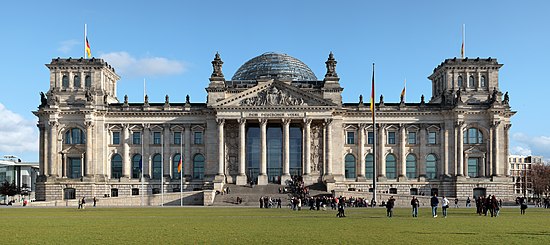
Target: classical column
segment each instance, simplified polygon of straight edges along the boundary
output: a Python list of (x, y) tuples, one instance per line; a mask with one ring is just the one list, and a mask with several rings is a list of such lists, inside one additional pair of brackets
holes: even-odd
[(191, 125), (187, 124), (186, 126), (185, 124), (185, 130), (184, 135), (185, 133), (184, 140), (185, 152), (184, 161), (185, 159), (184, 168), (184, 173), (188, 178), (192, 178), (192, 170), (191, 166), (192, 166), (191, 145)]
[(167, 177), (171, 178), (172, 173), (171, 150), (170, 152), (171, 146), (170, 148), (171, 143), (170, 130), (170, 124), (164, 124), (163, 127), (163, 136), (161, 139), (164, 146), (162, 154), (163, 154), (162, 161), (163, 159), (163, 171), (164, 169), (163, 177)]
[(239, 174), (236, 178), (236, 184), (239, 185), (246, 185), (247, 183), (246, 170), (246, 119), (242, 118), (240, 118), (239, 120), (238, 118), (239, 128), (239, 142), (240, 140), (239, 149)]
[(53, 177), (57, 177), (58, 175), (56, 166), (57, 142), (56, 131), (57, 133), (57, 122), (55, 121), (50, 121), (49, 124), (49, 133), (48, 131), (49, 137), (49, 149), (48, 154), (49, 152), (48, 169), (48, 174)]
[[(123, 146), (122, 158), (123, 160), (123, 178), (129, 178), (130, 176), (131, 168), (129, 148), (130, 140), (131, 140), (129, 128), (129, 124), (124, 124), (122, 125), (123, 129), (123, 140), (122, 138)], [(145, 165), (145, 162), (141, 162), (144, 163), (141, 165)], [(112, 175), (111, 178), (113, 177)]]
[(418, 161), (419, 177), (425, 178), (426, 176), (426, 158), (427, 154), (426, 154), (427, 136), (426, 125), (421, 125), (420, 129), (419, 144), (420, 142), (419, 156)]
[(259, 119), (260, 124), (260, 128), (261, 134), (260, 133), (261, 147), (260, 172), (259, 171), (258, 181), (258, 185), (267, 185), (267, 137), (266, 133), (267, 119), (263, 118)]
[(290, 179), (289, 169), (290, 159), (290, 153), (289, 134), (289, 130), (291, 119), (282, 119), (283, 127), (283, 175), (281, 178), (281, 184), (284, 184), (287, 179)]
[(400, 149), (400, 161), (401, 165), (399, 169), (400, 169), (399, 178), (406, 178), (406, 135), (405, 124), (401, 124), (403, 125), (400, 125), (400, 133), (399, 137), (400, 143), (399, 147)]
[(311, 125), (312, 119), (304, 119), (305, 133), (304, 142), (305, 140), (304, 155), (304, 160), (303, 175), (310, 175), (311, 167), (311, 139)]
[(494, 140), (492, 141), (494, 142), (492, 151), (493, 159), (492, 168), (493, 170), (491, 174), (494, 176), (498, 176), (502, 175), (502, 174), (499, 167), (500, 155), (500, 151), (501, 151), (499, 143), (500, 138), (499, 135), (499, 129), (500, 121), (495, 121), (492, 125), (491, 130), (492, 128)]
[[(503, 135), (504, 141), (504, 147), (503, 147), (505, 154), (508, 154), (509, 144), (509, 133), (510, 127), (513, 125), (509, 124), (505, 124), (504, 127), (504, 137)], [(511, 176), (509, 167), (511, 165), (506, 162), (504, 165), (505, 165), (505, 176)]]
[(449, 143), (448, 139), (449, 131), (447, 127), (445, 125), (445, 127), (442, 131), (441, 140), (442, 138), (441, 151), (442, 156), (442, 160), (441, 162), (443, 166), (442, 171), (443, 176), (449, 176), (449, 172), (448, 155), (448, 150)]
[(359, 169), (357, 179), (363, 181), (365, 181), (365, 139), (366, 137), (365, 132), (366, 124), (362, 123), (360, 124), (359, 125), (359, 149), (358, 147), (359, 154), (358, 152)]
[(464, 172), (465, 166), (464, 168), (463, 149), (463, 129), (462, 129), (464, 122), (458, 122), (456, 125), (456, 129), (458, 137), (457, 138), (457, 149), (456, 153), (457, 157), (457, 167), (458, 171), (457, 176), (463, 176), (468, 173), (466, 172), (468, 171)]
[(85, 175), (83, 176), (89, 177), (87, 178), (91, 177), (95, 174), (93, 171), (93, 147), (92, 147), (94, 142), (93, 137), (93, 133), (92, 133), (94, 126), (93, 122), (89, 121), (87, 121), (86, 123), (85, 121), (86, 131), (86, 149), (85, 162), (86, 160)]
[(218, 171), (217, 175), (220, 176), (224, 176), (225, 154), (224, 131), (224, 129), (225, 119), (217, 119), (218, 131)]
[(144, 152), (142, 157), (143, 157), (142, 165), (143, 167), (143, 174), (150, 178), (152, 177), (151, 163), (150, 154), (150, 124), (143, 124), (143, 129), (141, 133), (141, 143), (143, 146)]
[(41, 135), (41, 160), (42, 166), (40, 166), (40, 171), (42, 176), (48, 176), (49, 174), (48, 169), (49, 171), (49, 163), (48, 165), (49, 157), (49, 128), (48, 124), (43, 124), (38, 127), (40, 127)]
[(331, 176), (332, 174), (332, 126), (332, 119), (325, 119), (326, 125), (327, 134), (326, 141), (326, 171), (325, 175)]
[(385, 148), (386, 140), (385, 129), (385, 125), (383, 124), (379, 124), (378, 141), (378, 154), (379, 152), (378, 158), (379, 166), (378, 171), (379, 169), (379, 173), (378, 177), (386, 178), (386, 169)]

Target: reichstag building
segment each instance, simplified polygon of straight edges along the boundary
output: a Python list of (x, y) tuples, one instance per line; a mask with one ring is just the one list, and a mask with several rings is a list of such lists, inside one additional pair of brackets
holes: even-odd
[[(131, 103), (117, 91), (117, 82), (120, 78), (112, 67), (102, 59), (88, 59), (56, 58), (46, 65), (50, 71), (50, 90), (41, 94), (41, 102), (36, 112), (40, 134), (39, 154), (40, 174), (36, 194), (37, 200), (58, 200), (107, 194), (127, 196), (179, 191), (181, 180), (183, 190), (220, 190), (227, 184), (246, 185), (252, 182), (258, 185), (279, 184), (294, 176), (301, 176), (306, 184), (323, 184), (328, 191), (372, 191), (372, 178), (377, 178), (379, 193), (426, 195), (436, 192), (442, 195), (463, 198), (493, 193), (504, 199), (512, 197), (513, 188), (507, 163), (510, 121), (515, 112), (510, 109), (508, 95), (499, 90), (499, 69), (503, 66), (493, 58), (456, 58), (443, 60), (428, 78), (432, 84), (431, 95), (415, 103), (387, 102), (377, 96), (376, 109), (377, 127), (374, 135), (369, 101), (342, 102), (342, 89), (336, 69), (337, 62), (331, 52), (326, 61), (326, 74), (320, 79), (300, 60), (282, 53), (265, 53), (246, 61), (229, 80), (222, 73), (223, 62), (218, 53), (212, 62), (213, 71), (206, 86), (207, 102), (191, 102), (188, 95), (185, 102), (171, 102), (168, 94), (163, 102), (150, 102), (146, 94), (141, 103)], [(181, 178), (178, 169), (180, 158), (183, 164)], [(372, 170), (376, 158), (376, 173)], [(376, 141), (376, 153), (372, 150)]]

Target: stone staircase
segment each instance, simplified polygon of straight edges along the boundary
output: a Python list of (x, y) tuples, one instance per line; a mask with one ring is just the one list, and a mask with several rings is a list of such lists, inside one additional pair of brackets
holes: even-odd
[[(290, 193), (279, 193), (279, 188), (285, 189), (285, 185), (271, 184), (263, 186), (254, 185), (254, 187), (246, 186), (240, 186), (232, 184), (226, 184), (225, 187), (229, 187), (231, 193), (227, 194), (217, 194), (212, 205), (213, 206), (240, 206), (259, 207), (259, 201), (260, 197), (265, 196), (271, 197), (273, 199), (281, 198), (282, 206), (285, 207), (289, 204), (289, 200), (291, 196)], [(321, 184), (316, 184), (310, 187), (310, 196), (323, 195), (330, 195), (330, 193), (326, 192)], [(237, 197), (239, 197), (243, 200), (241, 204), (237, 204)]]

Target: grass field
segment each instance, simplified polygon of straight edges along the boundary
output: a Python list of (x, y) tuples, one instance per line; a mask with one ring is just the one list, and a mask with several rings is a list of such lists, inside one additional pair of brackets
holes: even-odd
[(449, 218), (432, 218), (428, 208), (420, 209), (419, 218), (411, 218), (409, 209), (396, 209), (392, 219), (385, 217), (385, 209), (350, 208), (346, 209), (347, 218), (335, 218), (336, 211), (294, 211), (287, 209), (180, 207), (152, 208), (88, 208), (81, 210), (70, 208), (18, 208), (6, 207), (0, 209), (0, 217), (2, 224), (0, 231), (0, 244), (7, 244), (256, 244), (505, 244), (550, 244), (550, 209), (529, 208), (526, 215), (520, 216), (518, 208), (505, 208), (501, 210), (501, 216), (496, 218), (477, 216), (474, 209), (449, 209)]

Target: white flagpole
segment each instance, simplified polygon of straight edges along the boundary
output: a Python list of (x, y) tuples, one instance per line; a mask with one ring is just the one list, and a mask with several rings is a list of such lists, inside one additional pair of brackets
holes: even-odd
[(181, 131), (180, 134), (180, 160), (181, 164), (180, 175), (180, 206), (183, 206), (183, 146), (182, 142), (183, 136), (183, 131)]
[[(141, 178), (141, 206), (145, 205), (144, 204), (144, 191), (145, 193), (144, 186), (144, 170), (143, 172), (144, 166), (144, 143), (142, 139), (141, 144), (141, 157), (140, 162), (141, 162), (140, 166)], [(141, 138), (143, 138), (143, 135), (141, 135)]]
[(464, 59), (466, 57), (465, 48), (465, 24), (463, 24), (462, 29), (462, 43), (463, 41), (462, 48), (462, 58)]
[(143, 96), (145, 99), (146, 93), (146, 81), (144, 77), (143, 84), (143, 94), (144, 92)]
[(85, 24), (84, 37), (84, 56), (83, 56), (86, 60), (87, 56), (87, 52), (86, 51), (87, 45), (86, 41), (87, 37), (87, 24)]
[(164, 138), (162, 132), (161, 134), (161, 174), (160, 178), (161, 188), (161, 206), (163, 206), (164, 202), (164, 175), (163, 171), (164, 167)]

